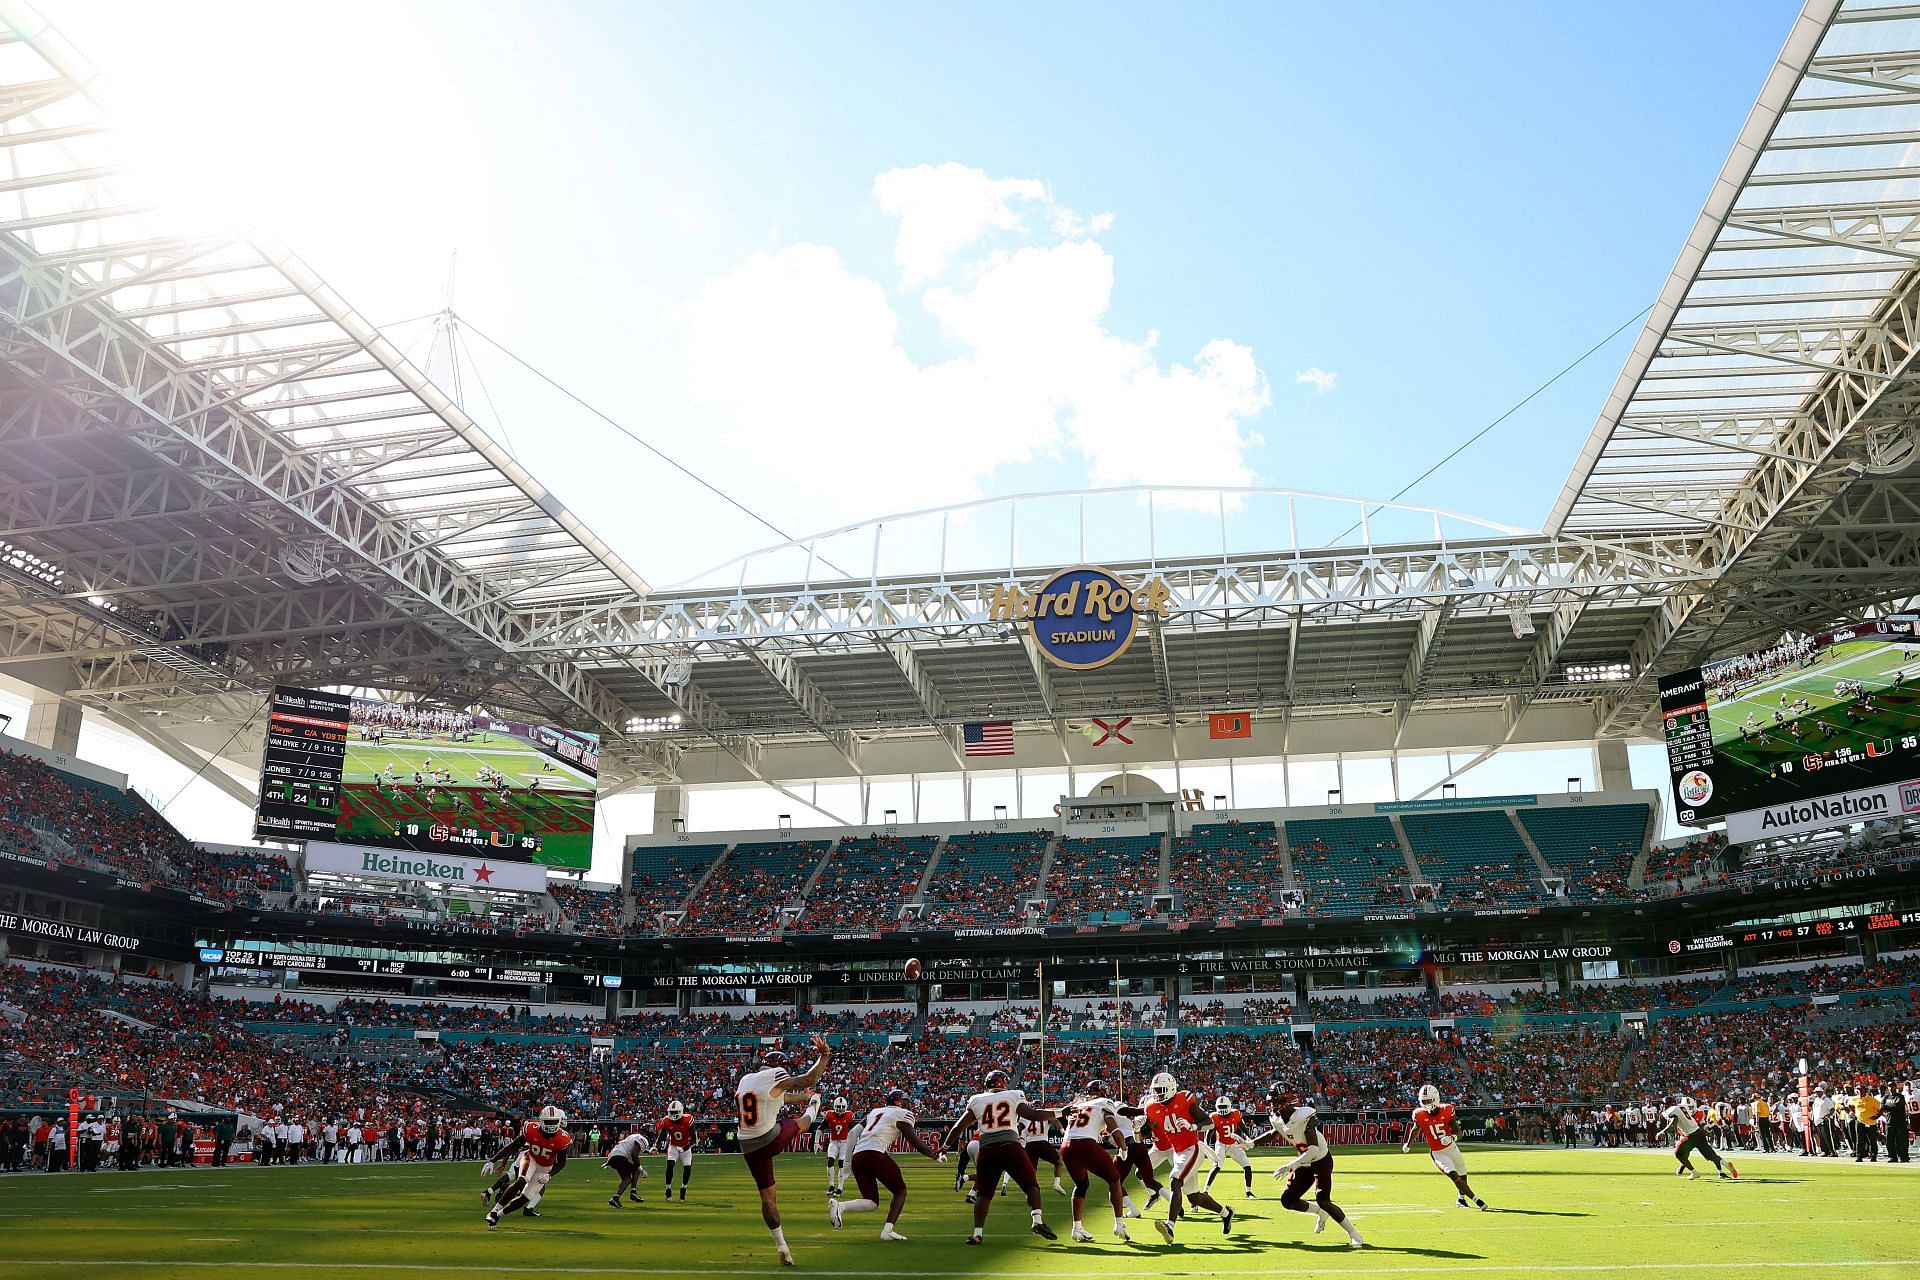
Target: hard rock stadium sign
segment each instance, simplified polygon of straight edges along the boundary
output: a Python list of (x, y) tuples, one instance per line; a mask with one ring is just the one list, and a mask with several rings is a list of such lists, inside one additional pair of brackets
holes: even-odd
[(1051, 663), (1072, 670), (1094, 670), (1119, 659), (1129, 648), (1144, 613), (1164, 618), (1170, 613), (1171, 593), (1163, 578), (1154, 577), (1135, 589), (1104, 568), (1082, 566), (1059, 571), (1030, 593), (1013, 583), (995, 589), (988, 616), (994, 622), (1026, 622), (1037, 650)]

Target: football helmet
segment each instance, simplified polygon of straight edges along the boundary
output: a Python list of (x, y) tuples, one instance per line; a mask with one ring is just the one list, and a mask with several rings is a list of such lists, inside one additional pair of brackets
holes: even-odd
[(1083, 1091), (1083, 1096), (1090, 1098), (1103, 1098), (1107, 1096), (1109, 1085), (1103, 1080), (1097, 1078), (1087, 1081)]
[(836, 1096), (832, 1102), (832, 1110), (839, 1112), (845, 1112), (848, 1108), (848, 1100), (843, 1096)]
[(538, 1125), (542, 1133), (551, 1135), (558, 1132), (566, 1122), (566, 1113), (557, 1106), (549, 1105), (541, 1110), (537, 1118)]
[(1438, 1106), (1441, 1100), (1441, 1095), (1436, 1086), (1429, 1084), (1420, 1087), (1417, 1095), (1419, 1106), (1430, 1108)]
[(1233, 1108), (1231, 1099), (1224, 1094), (1215, 1099), (1213, 1110), (1216, 1114), (1225, 1114), (1231, 1112)]
[(789, 1058), (787, 1052), (778, 1048), (767, 1051), (762, 1057), (762, 1068), (786, 1070), (789, 1065)]
[(1170, 1073), (1162, 1071), (1154, 1076), (1150, 1084), (1150, 1092), (1157, 1100), (1165, 1102), (1175, 1095), (1179, 1090), (1177, 1081)]
[(993, 1092), (1005, 1090), (1010, 1087), (1010, 1078), (1004, 1070), (995, 1069), (988, 1072), (983, 1081), (986, 1091)]
[(886, 1100), (888, 1104), (902, 1108), (910, 1109), (910, 1099), (908, 1093), (903, 1088), (895, 1087), (888, 1090)]
[(1284, 1114), (1290, 1112), (1296, 1104), (1296, 1095), (1291, 1087), (1283, 1082), (1275, 1081), (1269, 1089), (1269, 1102), (1273, 1111)]
[(668, 1119), (676, 1121), (684, 1117), (684, 1106), (679, 1100), (669, 1101), (666, 1111)]

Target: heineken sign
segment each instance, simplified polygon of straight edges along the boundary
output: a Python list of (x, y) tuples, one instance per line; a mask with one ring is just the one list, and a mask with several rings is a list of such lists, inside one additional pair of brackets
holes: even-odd
[(315, 841), (306, 845), (307, 870), (362, 875), (419, 883), (427, 882), (529, 892), (545, 890), (547, 872), (542, 865), (482, 858), (468, 858), (432, 853), (348, 845)]

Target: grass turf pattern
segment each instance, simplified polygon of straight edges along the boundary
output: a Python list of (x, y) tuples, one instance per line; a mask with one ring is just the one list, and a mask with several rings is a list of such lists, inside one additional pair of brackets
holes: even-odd
[[(1495, 1212), (1462, 1211), (1423, 1153), (1394, 1150), (1338, 1149), (1334, 1196), (1354, 1217), (1370, 1248), (1351, 1251), (1335, 1226), (1314, 1237), (1310, 1217), (1280, 1209), (1275, 1153), (1256, 1157), (1256, 1200), (1246, 1201), (1234, 1167), (1213, 1186), (1240, 1216), (1230, 1237), (1209, 1213), (1183, 1221), (1176, 1246), (1163, 1245), (1149, 1218), (1129, 1221), (1134, 1244), (1114, 1243), (1104, 1200), (1089, 1204), (1086, 1221), (1098, 1244), (1070, 1244), (1068, 1200), (1042, 1185), (1048, 1222), (1062, 1238), (1051, 1245), (1030, 1235), (1020, 1197), (995, 1201), (983, 1250), (963, 1247), (971, 1210), (952, 1190), (952, 1167), (900, 1156), (911, 1188), (897, 1245), (877, 1240), (884, 1212), (851, 1217), (841, 1232), (827, 1222), (824, 1159), (799, 1155), (778, 1160), (786, 1232), (802, 1274), (881, 1280), (989, 1275), (1101, 1280), (1106, 1277), (1363, 1276), (1555, 1277), (1846, 1276), (1869, 1280), (1920, 1275), (1920, 1176), (1913, 1169), (1789, 1157), (1737, 1157), (1740, 1181), (1680, 1181), (1664, 1152), (1469, 1148), (1473, 1185)], [(780, 1273), (740, 1157), (701, 1156), (688, 1202), (661, 1203), (661, 1161), (646, 1159), (645, 1205), (609, 1208), (614, 1179), (593, 1158), (574, 1161), (550, 1186), (538, 1220), (512, 1216), (493, 1234), (484, 1229), (479, 1168), (474, 1163), (169, 1171), (92, 1176), (38, 1175), (0, 1179), (0, 1274), (11, 1280), (108, 1275), (170, 1280), (229, 1275), (345, 1280), (351, 1277), (732, 1276)]]

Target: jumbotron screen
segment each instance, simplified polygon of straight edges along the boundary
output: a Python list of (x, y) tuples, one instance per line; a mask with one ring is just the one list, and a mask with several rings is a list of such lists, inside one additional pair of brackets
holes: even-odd
[(1920, 775), (1920, 646), (1915, 617), (1905, 615), (1867, 621), (1825, 633), (1785, 639), (1775, 647), (1676, 673), (1660, 681), (1661, 710), (1678, 821), (1699, 825), (1731, 813), (1807, 800), (1861, 788), (1885, 786)]
[(591, 863), (599, 743), (596, 735), (477, 713), (284, 687), (275, 689), (271, 706), (255, 829), (258, 837), (285, 840), (323, 839), (348, 844), (522, 861), (585, 870)]

